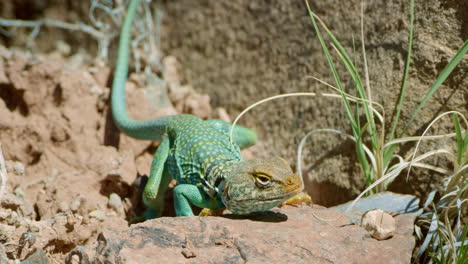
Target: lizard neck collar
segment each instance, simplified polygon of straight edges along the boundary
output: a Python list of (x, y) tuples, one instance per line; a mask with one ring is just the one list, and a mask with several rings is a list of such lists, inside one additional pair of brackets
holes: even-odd
[(240, 162), (235, 160), (227, 159), (221, 159), (211, 163), (206, 169), (205, 168), (203, 187), (205, 191), (208, 195), (215, 198), (218, 194), (222, 194), (224, 190), (226, 183), (226, 178), (231, 172), (235, 165)]

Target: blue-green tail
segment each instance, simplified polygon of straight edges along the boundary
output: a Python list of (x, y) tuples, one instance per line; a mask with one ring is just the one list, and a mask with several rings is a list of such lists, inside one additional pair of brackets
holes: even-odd
[(130, 54), (130, 46), (133, 20), (135, 16), (140, 0), (131, 0), (128, 7), (126, 16), (122, 26), (119, 42), (117, 62), (116, 63), (112, 88), (111, 102), (113, 119), (118, 128), (124, 133), (134, 138), (148, 140), (160, 140), (162, 135), (165, 131), (167, 123), (171, 118), (170, 116), (162, 117), (156, 119), (141, 121), (132, 119), (128, 114), (126, 107), (126, 101), (125, 88), (128, 72), (128, 66)]

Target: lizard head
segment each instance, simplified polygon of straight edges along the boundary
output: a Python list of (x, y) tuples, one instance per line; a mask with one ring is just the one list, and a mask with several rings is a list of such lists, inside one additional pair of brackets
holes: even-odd
[(266, 211), (282, 203), (302, 191), (302, 182), (298, 175), (294, 174), (289, 165), (284, 159), (276, 157), (274, 158), (245, 160), (235, 164), (231, 171), (231, 176), (226, 179), (225, 185), (221, 196), (223, 202), (227, 209), (236, 214), (245, 214)]

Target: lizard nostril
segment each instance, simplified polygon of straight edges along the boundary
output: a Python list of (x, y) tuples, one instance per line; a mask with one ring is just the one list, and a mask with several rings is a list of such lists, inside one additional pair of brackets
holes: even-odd
[(295, 184), (295, 180), (294, 179), (295, 175), (291, 175), (287, 177), (286, 182), (288, 185), (292, 185)]

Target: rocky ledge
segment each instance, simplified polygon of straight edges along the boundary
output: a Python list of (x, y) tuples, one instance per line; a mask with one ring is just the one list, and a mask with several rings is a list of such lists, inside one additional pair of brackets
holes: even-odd
[(410, 263), (415, 242), (413, 231), (414, 216), (409, 214), (395, 215), (396, 231), (392, 238), (381, 241), (375, 240), (361, 227), (352, 223), (348, 218), (338, 211), (317, 206), (304, 205), (299, 207), (288, 206), (267, 212), (243, 216), (226, 215), (219, 217), (194, 217), (160, 218), (133, 225), (128, 230), (122, 231), (104, 230), (94, 244), (86, 249), (75, 250), (74, 252), (98, 263), (288, 263)]

